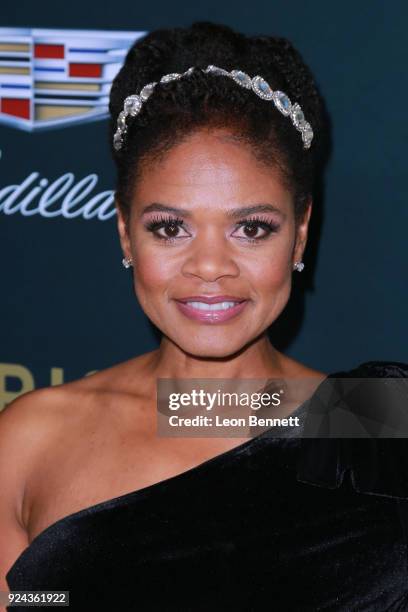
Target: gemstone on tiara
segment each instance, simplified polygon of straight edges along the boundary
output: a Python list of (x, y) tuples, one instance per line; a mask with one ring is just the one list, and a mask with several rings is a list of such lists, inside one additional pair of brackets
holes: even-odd
[(273, 91), (267, 82), (263, 78), (259, 76), (255, 76), (252, 80), (252, 88), (257, 95), (266, 100), (271, 100), (273, 97)]
[(231, 70), (230, 74), (235, 82), (240, 85), (247, 89), (252, 89), (252, 81), (250, 77), (245, 72), (238, 70)]
[(305, 122), (304, 126), (303, 126), (301, 134), (302, 134), (302, 139), (305, 145), (305, 148), (309, 148), (314, 135), (313, 130), (311, 126), (308, 122)]
[(118, 127), (125, 128), (126, 126), (126, 119), (127, 115), (126, 111), (123, 110), (119, 113), (117, 123)]
[(298, 103), (295, 103), (292, 107), (290, 111), (290, 115), (292, 119), (293, 123), (297, 129), (302, 129), (304, 126), (305, 122), (305, 118), (302, 110)]
[[(314, 136), (312, 127), (305, 119), (302, 109), (298, 103), (292, 104), (288, 96), (283, 91), (273, 91), (265, 79), (261, 76), (257, 75), (252, 78), (247, 74), (240, 70), (233, 70), (230, 72), (222, 68), (213, 65), (209, 65), (204, 69), (200, 69), (202, 72), (228, 76), (241, 86), (248, 89), (252, 89), (260, 98), (267, 100), (272, 100), (277, 109), (284, 115), (289, 115), (295, 128), (301, 132), (302, 139), (305, 149), (309, 149)], [(120, 150), (124, 142), (124, 137), (127, 131), (127, 125), (126, 121), (128, 116), (134, 117), (138, 114), (143, 104), (149, 98), (158, 82), (152, 82), (145, 85), (142, 89), (139, 94), (134, 94), (129, 96), (124, 100), (123, 109), (119, 114), (117, 120), (117, 129), (113, 137), (113, 145), (116, 151)], [(189, 75), (198, 68), (193, 66), (182, 73), (170, 73), (161, 77), (160, 83), (165, 83), (180, 79), (185, 75)]]
[(181, 78), (182, 74), (178, 73), (171, 73), (164, 75), (160, 80), (161, 83), (166, 83), (172, 81), (177, 80)]
[(206, 69), (204, 69), (204, 72), (209, 72), (221, 75), (230, 76), (231, 76), (229, 72), (226, 70), (213, 65), (208, 65)]
[(143, 102), (147, 100), (150, 95), (152, 94), (157, 82), (153, 82), (146, 84), (141, 90), (139, 95)]
[(273, 97), (273, 98), (275, 105), (281, 113), (287, 116), (290, 112), (291, 108), (291, 102), (287, 95), (283, 92), (278, 90), (274, 92)]
[(115, 133), (113, 139), (113, 143), (115, 150), (119, 150), (121, 147), (123, 143), (122, 135), (122, 131), (118, 129)]
[(125, 100), (124, 105), (124, 111), (128, 114), (132, 116), (136, 116), (140, 110), (142, 106), (142, 101), (140, 97), (140, 96), (135, 94), (135, 95), (128, 96)]

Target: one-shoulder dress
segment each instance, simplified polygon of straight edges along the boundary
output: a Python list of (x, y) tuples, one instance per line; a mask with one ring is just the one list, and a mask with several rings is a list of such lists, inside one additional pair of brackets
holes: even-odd
[[(319, 611), (360, 612), (408, 611), (408, 439), (369, 438), (308, 439), (289, 432), (287, 436), (270, 436), (267, 431), (182, 473), (151, 485), (80, 510), (57, 521), (38, 534), (9, 569), (6, 578), (10, 591), (69, 591), (69, 610), (89, 611), (192, 612), (315, 612)], [(330, 373), (329, 377), (408, 378), (408, 364), (394, 361), (368, 361), (351, 370)], [(291, 414), (303, 415), (307, 413), (308, 400)], [(33, 610), (37, 608), (22, 605), (8, 610)], [(408, 381), (406, 388), (405, 404), (408, 410)]]

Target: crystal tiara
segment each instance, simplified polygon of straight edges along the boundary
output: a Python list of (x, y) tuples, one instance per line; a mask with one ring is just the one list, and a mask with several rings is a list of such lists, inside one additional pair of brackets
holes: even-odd
[[(209, 65), (204, 69), (200, 69), (204, 72), (227, 76), (231, 78), (239, 85), (247, 89), (251, 89), (261, 98), (267, 101), (272, 101), (278, 110), (284, 115), (290, 118), (295, 128), (300, 132), (305, 150), (310, 147), (313, 136), (312, 126), (306, 121), (300, 105), (296, 103), (292, 104), (289, 98), (284, 92), (277, 90), (273, 91), (267, 82), (260, 76), (249, 77), (245, 72), (238, 70), (228, 71), (213, 65)], [(143, 104), (153, 92), (158, 82), (152, 82), (145, 85), (138, 94), (129, 95), (124, 101), (123, 109), (119, 114), (117, 120), (117, 128), (113, 138), (113, 145), (116, 151), (120, 150), (124, 142), (124, 137), (127, 131), (127, 118), (136, 116), (140, 111)], [(182, 73), (170, 73), (162, 76), (159, 82), (166, 83), (189, 75), (196, 69), (194, 66)]]

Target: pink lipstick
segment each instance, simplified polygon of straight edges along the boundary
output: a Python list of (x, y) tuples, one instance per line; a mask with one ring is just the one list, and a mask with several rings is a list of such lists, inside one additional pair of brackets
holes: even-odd
[(185, 298), (175, 299), (177, 306), (182, 313), (192, 320), (204, 323), (212, 324), (225, 322), (237, 316), (244, 310), (249, 300), (239, 297), (228, 295), (207, 296), (203, 295), (199, 296), (189, 296)]

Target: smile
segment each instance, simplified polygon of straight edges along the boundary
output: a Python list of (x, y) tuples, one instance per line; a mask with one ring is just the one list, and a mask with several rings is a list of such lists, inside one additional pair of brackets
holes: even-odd
[(239, 302), (222, 302), (211, 304), (203, 302), (188, 301), (190, 302), (185, 302), (193, 308), (206, 311), (226, 310), (235, 306)]
[(245, 308), (249, 300), (239, 301), (240, 302), (228, 301), (218, 302), (210, 304), (205, 302), (193, 301), (184, 301), (184, 302), (176, 300), (177, 307), (182, 314), (192, 320), (204, 323), (214, 324), (226, 322), (240, 314)]

